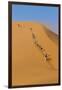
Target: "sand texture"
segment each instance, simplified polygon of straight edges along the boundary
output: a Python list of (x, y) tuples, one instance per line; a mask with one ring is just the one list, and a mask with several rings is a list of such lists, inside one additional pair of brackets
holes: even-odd
[(43, 84), (51, 84), (58, 83), (58, 36), (47, 28), (47, 27), (39, 23), (35, 22), (14, 22), (13, 20), (12, 25), (12, 85), (26, 85)]

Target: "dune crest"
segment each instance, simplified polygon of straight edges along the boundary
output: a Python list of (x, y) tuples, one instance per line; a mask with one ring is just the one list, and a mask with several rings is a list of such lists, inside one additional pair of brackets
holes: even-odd
[(53, 42), (57, 44), (58, 42), (58, 35), (50, 30), (50, 29), (43, 25), (45, 31), (49, 38), (53, 41), (55, 41)]

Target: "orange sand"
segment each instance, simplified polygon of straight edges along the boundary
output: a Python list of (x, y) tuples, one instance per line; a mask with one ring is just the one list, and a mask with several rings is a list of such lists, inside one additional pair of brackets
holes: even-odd
[[(27, 85), (42, 84), (47, 84), (58, 83), (58, 36), (49, 30), (43, 25), (38, 23), (32, 22), (12, 22), (12, 85)], [(40, 45), (44, 48), (49, 55), (50, 55), (51, 59), (49, 62), (45, 60), (45, 59), (42, 54), (42, 53), (36, 45), (34, 44), (31, 31), (30, 32), (30, 28), (32, 28), (32, 30), (34, 33), (36, 37), (36, 39)], [(20, 26), (17, 25), (19, 24)]]

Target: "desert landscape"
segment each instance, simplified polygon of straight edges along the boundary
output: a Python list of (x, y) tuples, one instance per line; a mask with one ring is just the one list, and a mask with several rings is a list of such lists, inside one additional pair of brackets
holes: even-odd
[(57, 35), (49, 29), (51, 28), (49, 27), (48, 27), (40, 23), (36, 22), (18, 22), (12, 21), (12, 85), (27, 85), (44, 84), (51, 84), (58, 83), (58, 49), (59, 51), (58, 46), (58, 35)]

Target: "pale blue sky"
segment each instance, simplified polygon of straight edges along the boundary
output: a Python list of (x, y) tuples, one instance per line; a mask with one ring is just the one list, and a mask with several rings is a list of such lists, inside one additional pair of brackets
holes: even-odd
[(58, 33), (58, 9), (59, 11), (58, 7), (42, 6), (38, 6), (24, 5), (17, 5), (13, 4), (12, 7), (12, 20), (15, 21), (32, 21), (41, 22), (42, 23), (50, 26), (53, 32)]

